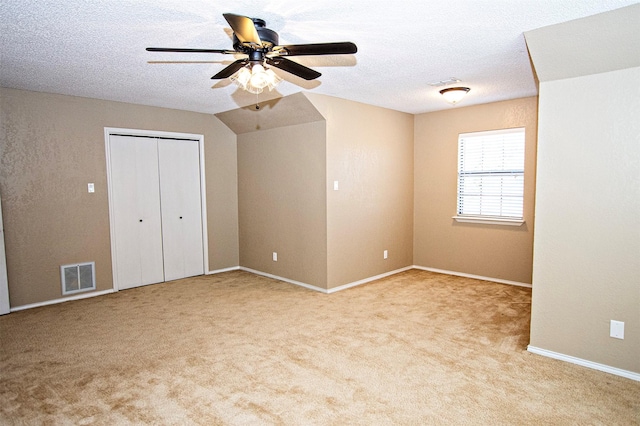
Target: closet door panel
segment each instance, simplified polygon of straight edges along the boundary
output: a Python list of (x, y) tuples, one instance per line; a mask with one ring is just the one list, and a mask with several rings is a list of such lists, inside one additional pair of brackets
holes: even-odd
[(202, 226), (202, 216), (200, 174), (200, 149), (197, 141), (181, 140), (162, 140), (158, 141), (162, 222), (162, 234), (164, 254), (165, 281), (203, 274), (204, 270)]
[(114, 216), (117, 274), (118, 288), (123, 289), (164, 281), (162, 238), (158, 168), (158, 159), (157, 142), (153, 139), (111, 135), (110, 141), (112, 199)]

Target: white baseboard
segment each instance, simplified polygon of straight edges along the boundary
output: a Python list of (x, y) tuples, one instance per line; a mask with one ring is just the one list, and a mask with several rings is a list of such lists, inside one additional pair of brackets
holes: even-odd
[(107, 294), (114, 293), (113, 289), (106, 290), (86, 293), (80, 294), (74, 296), (45, 301), (32, 304), (24, 305), (11, 308), (9, 312), (14, 312), (28, 309), (46, 306), (65, 302), (70, 301), (83, 299), (100, 296)]
[(316, 286), (301, 282), (282, 277), (268, 273), (240, 266), (239, 269), (248, 272), (258, 275), (282, 281), (303, 287), (316, 291), (324, 293), (327, 293), (327, 290)]
[[(531, 288), (531, 284), (522, 283), (456, 272), (413, 265), (392, 271), (328, 289), (323, 288), (256, 270), (240, 266), (237, 266), (210, 271), (205, 274), (208, 275), (240, 270), (279, 280), (327, 294), (333, 293), (360, 285), (402, 272), (412, 269), (419, 269), (439, 273), (495, 282), (505, 284), (527, 287)], [(14, 312), (32, 308), (40, 307), (74, 300), (78, 300), (112, 293), (116, 290), (110, 289), (108, 290), (79, 294), (74, 296), (14, 307), (10, 309), (10, 312)]]
[(640, 373), (633, 372), (602, 364), (563, 354), (536, 347), (529, 345), (526, 351), (539, 355), (575, 364), (600, 371), (627, 378), (636, 381), (640, 381)]
[(532, 288), (532, 284), (500, 279), (496, 278), (487, 277), (464, 273), (433, 268), (418, 266), (413, 264), (413, 268), (432, 272), (463, 277), (505, 284), (523, 287)]
[(217, 274), (227, 272), (239, 270), (242, 269), (238, 266), (234, 266), (236, 267), (232, 267), (215, 270), (209, 271), (205, 274), (208, 275)]
[[(113, 288), (108, 290), (98, 291), (87, 293), (78, 294), (73, 296), (63, 298), (55, 299), (37, 303), (18, 306), (10, 308), (10, 312), (15, 312), (28, 309), (46, 306), (65, 302), (69, 301), (78, 300), (110, 294), (116, 292)], [(217, 270), (207, 272), (206, 275), (214, 274), (231, 271), (239, 270), (241, 268), (238, 266)]]
[(327, 294), (333, 293), (360, 285), (412, 269), (418, 269), (432, 272), (469, 278), (498, 283), (531, 288), (531, 284), (487, 277), (438, 269), (412, 265), (392, 271), (335, 287), (328, 289), (323, 288), (293, 280), (283, 277), (255, 270), (241, 266), (237, 268), (231, 268), (228, 270), (234, 270), (238, 269), (259, 275), (283, 281)]
[(324, 291), (329, 294), (333, 293), (350, 288), (383, 278), (403, 272), (408, 270), (413, 269), (413, 266), (406, 267), (378, 275), (361, 280), (346, 284), (326, 290)]
[(329, 294), (350, 288), (373, 281), (392, 275), (414, 268), (411, 266), (403, 268), (378, 275), (361, 280), (336, 287), (330, 289), (326, 289), (297, 281), (286, 278), (263, 272), (244, 267), (240, 267), (241, 270), (267, 277), (279, 280), (300, 286), (316, 291)]

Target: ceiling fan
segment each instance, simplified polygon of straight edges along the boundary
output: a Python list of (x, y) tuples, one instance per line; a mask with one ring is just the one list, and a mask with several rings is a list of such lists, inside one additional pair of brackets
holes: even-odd
[(267, 28), (265, 20), (228, 13), (222, 14), (233, 31), (233, 50), (221, 49), (204, 49), (148, 47), (146, 51), (157, 52), (212, 53), (229, 54), (242, 54), (247, 56), (237, 60), (214, 75), (211, 79), (221, 79), (230, 78), (240, 87), (252, 93), (261, 93), (266, 86), (271, 90), (281, 80), (267, 65), (277, 68), (307, 80), (314, 80), (322, 75), (318, 72), (285, 57), (289, 56), (322, 55), (353, 54), (357, 52), (357, 46), (351, 42), (324, 43), (289, 45), (278, 45), (278, 34), (274, 31)]

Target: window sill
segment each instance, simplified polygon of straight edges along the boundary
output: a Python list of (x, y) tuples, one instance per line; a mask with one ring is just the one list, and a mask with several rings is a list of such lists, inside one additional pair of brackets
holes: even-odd
[(483, 224), (496, 225), (519, 226), (525, 223), (524, 219), (513, 219), (493, 217), (467, 216), (454, 216), (451, 218), (458, 222)]

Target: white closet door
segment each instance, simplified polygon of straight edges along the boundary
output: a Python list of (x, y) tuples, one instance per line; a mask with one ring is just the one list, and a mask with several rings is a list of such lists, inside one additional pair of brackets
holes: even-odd
[(200, 179), (200, 150), (198, 141), (161, 139), (158, 141), (162, 222), (162, 237), (163, 241), (165, 280), (170, 280), (204, 274), (202, 213)]
[(110, 135), (111, 178), (114, 221), (114, 233), (116, 248), (117, 281), (119, 290), (164, 281), (162, 238), (157, 143), (157, 139)]

